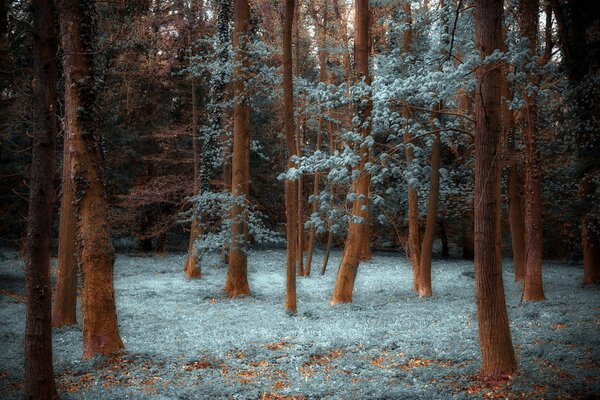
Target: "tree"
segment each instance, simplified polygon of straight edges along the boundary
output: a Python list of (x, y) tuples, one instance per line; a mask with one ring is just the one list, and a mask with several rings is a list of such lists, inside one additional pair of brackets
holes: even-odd
[[(521, 173), (518, 158), (518, 153), (516, 143), (516, 136), (513, 112), (508, 105), (512, 98), (512, 92), (507, 78), (510, 71), (510, 66), (508, 63), (503, 66), (501, 87), (502, 95), (502, 101), (501, 105), (503, 136), (506, 141), (508, 153), (508, 165), (509, 171), (508, 176), (507, 193), (509, 201), (509, 219), (511, 238), (511, 244), (515, 275), (515, 281), (523, 281), (525, 274), (525, 230), (521, 196)], [(509, 51), (506, 42), (506, 28), (503, 31), (503, 38), (501, 50), (505, 52)]]
[(500, 46), (503, 10), (503, 0), (477, 0), (475, 4), (476, 28), (476, 44), (483, 62), (477, 71), (475, 142), (475, 195), (474, 208), (475, 230), (475, 266), (477, 307), (480, 349), (482, 356), (482, 377), (488, 379), (496, 379), (511, 375), (517, 368), (512, 342), (505, 301), (501, 269), (501, 255), (497, 244), (499, 232), (499, 215), (500, 201), (499, 197), (500, 173), (499, 157), (500, 121), (500, 78), (501, 70), (496, 63), (490, 63), (485, 60)]
[(83, 288), (81, 297), (83, 316), (83, 354), (85, 358), (99, 354), (108, 355), (117, 351), (123, 347), (118, 328), (113, 283), (114, 249), (111, 240), (108, 222), (108, 208), (102, 174), (103, 159), (101, 145), (101, 137), (96, 125), (96, 100), (101, 82), (94, 69), (95, 15), (95, 1), (59, 0), (56, 5), (60, 20), (61, 43), (63, 51), (63, 65), (65, 80), (65, 128), (68, 132), (71, 158), (71, 167), (70, 174), (72, 179), (78, 224), (77, 230), (81, 248), (80, 257), (83, 274)]
[(600, 37), (596, 34), (590, 34), (588, 30), (600, 23), (600, 3), (594, 0), (568, 1), (549, 0), (556, 18), (561, 45), (564, 66), (566, 70), (570, 89), (568, 97), (571, 108), (570, 114), (572, 119), (569, 129), (573, 131), (577, 145), (577, 165), (575, 178), (579, 181), (579, 208), (584, 269), (583, 284), (585, 285), (600, 281), (600, 220), (598, 207), (600, 194), (600, 186), (598, 182), (600, 175), (600, 164), (598, 156), (600, 149), (600, 139), (598, 133), (599, 110), (597, 93), (600, 88), (600, 56)]
[(54, 10), (53, 3), (42, 0), (32, 1), (33, 18), (33, 56), (34, 124), (27, 233), (26, 256), (26, 308), (24, 386), (25, 399), (57, 399), (52, 360), (51, 299), (50, 263), (53, 193), (53, 180), (48, 178), (48, 173), (53, 173), (55, 166), (55, 140), (57, 128), (56, 112), (57, 108), (56, 93), (57, 64), (55, 56), (57, 50), (56, 35), (54, 29)]
[[(419, 292), (420, 270), (420, 246), (419, 223), (419, 215), (417, 189), (409, 181), (408, 186), (408, 253), (411, 262), (413, 273), (413, 290)], [(413, 139), (408, 126), (408, 122), (411, 117), (411, 108), (405, 105), (402, 109), (402, 114), (406, 121), (407, 127), (404, 134), (405, 154), (409, 171), (413, 162), (414, 156), (413, 146), (411, 142)], [(406, 0), (403, 4), (403, 11), (406, 17), (406, 29), (404, 33), (402, 44), (402, 50), (406, 53), (410, 53), (413, 33), (412, 26), (412, 19), (410, 2)]]
[[(535, 93), (525, 88), (523, 95), (526, 104), (523, 113), (523, 132), (525, 144), (525, 272), (523, 291), (523, 301), (531, 301), (544, 300), (544, 296), (542, 276), (542, 217), (541, 213), (542, 201), (541, 163), (539, 151), (536, 142), (538, 134), (538, 121), (536, 99)], [(522, 35), (528, 39), (529, 53), (536, 64), (539, 0), (521, 0), (519, 4), (519, 12), (521, 31)], [(527, 71), (528, 80), (533, 86), (537, 85), (536, 71)]]
[[(283, 50), (284, 84), (284, 127), (288, 157), (288, 168), (293, 167), (292, 157), (297, 155), (294, 137), (294, 105), (293, 80), (292, 35), (295, 8), (294, 0), (286, 0), (283, 18)], [(296, 269), (298, 254), (298, 234), (296, 221), (297, 213), (298, 181), (285, 180), (285, 189), (286, 216), (287, 256), (286, 281), (285, 310), (293, 314), (297, 311), (296, 296)], [(307, 268), (310, 269), (310, 263)]]
[[(369, 158), (369, 149), (367, 143), (358, 143), (357, 148), (360, 160), (356, 170), (359, 174), (353, 183), (354, 198), (352, 211), (352, 218), (349, 223), (348, 231), (344, 251), (332, 297), (331, 304), (335, 304), (343, 302), (351, 302), (355, 280), (363, 247), (363, 241), (366, 240), (368, 219), (368, 201), (370, 181), (370, 176), (365, 166)], [(369, 68), (369, 45), (370, 41), (369, 24), (369, 0), (355, 0), (355, 14), (354, 18), (355, 30), (354, 34), (355, 46), (355, 77), (366, 85), (370, 85)], [(359, 122), (358, 127), (362, 138), (366, 139), (370, 131), (370, 120), (371, 104), (370, 97), (364, 98), (364, 96), (357, 103), (357, 114)]]
[[(249, 169), (249, 147), (250, 143), (249, 124), (250, 108), (245, 90), (245, 77), (249, 66), (248, 55), (248, 46), (250, 27), (249, 21), (250, 17), (250, 8), (247, 0), (234, 0), (234, 33), (233, 37), (234, 59), (233, 85), (234, 97), (234, 119), (231, 191), (233, 196), (248, 197)], [(225, 290), (230, 297), (250, 294), (247, 276), (247, 256), (242, 244), (246, 241), (247, 223), (247, 215), (241, 204), (237, 202), (232, 206), (231, 217), (231, 243), (229, 251), (229, 264)]]
[[(198, 195), (201, 189), (200, 174), (201, 176), (200, 153), (200, 148), (198, 130), (198, 114), (196, 94), (196, 83), (195, 78), (192, 73), (191, 81), (192, 117), (193, 164), (193, 181), (194, 195)], [(188, 252), (184, 266), (184, 273), (189, 278), (199, 278), (201, 275), (201, 270), (198, 264), (196, 253), (195, 243), (200, 234), (200, 222), (197, 216), (193, 216), (190, 230), (190, 234), (188, 248)], [(187, 32), (188, 44), (190, 48), (189, 52), (190, 60), (192, 55), (192, 47), (191, 32), (192, 28), (191, 23), (191, 15), (188, 23)], [(203, 1), (200, 1), (198, 6), (202, 11), (203, 7)], [(203, 21), (201, 18), (200, 22), (202, 25)]]
[(57, 274), (52, 313), (52, 327), (59, 327), (77, 324), (76, 308), (77, 296), (78, 266), (77, 262), (76, 227), (73, 186), (70, 173), (71, 163), (69, 132), (64, 128), (63, 133), (63, 161), (61, 185), (61, 194), (58, 247)]

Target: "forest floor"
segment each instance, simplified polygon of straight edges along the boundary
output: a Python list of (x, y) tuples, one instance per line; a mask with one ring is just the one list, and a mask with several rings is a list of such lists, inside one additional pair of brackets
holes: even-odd
[[(535, 303), (520, 303), (520, 285), (515, 283), (510, 260), (504, 260), (504, 277), (512, 334), (520, 370), (511, 380), (488, 385), (476, 379), (480, 363), (477, 335), (473, 264), (461, 260), (433, 261), (433, 298), (420, 300), (412, 291), (411, 270), (404, 256), (382, 252), (360, 266), (353, 304), (329, 306), (329, 300), (341, 253), (333, 253), (327, 274), (298, 279), (298, 314), (290, 317), (283, 312), (284, 250), (255, 250), (249, 256), (250, 297), (229, 300), (223, 293), (226, 268), (214, 265), (216, 260), (206, 260), (201, 280), (186, 280), (181, 272), (184, 255), (141, 257), (118, 255), (115, 268), (115, 282), (119, 324), (126, 350), (111, 363), (100, 358), (82, 361), (82, 335), (80, 326), (54, 330), (54, 360), (56, 379), (61, 398), (92, 399), (156, 398), (161, 399), (237, 398), (286, 399), (336, 399), (559, 398), (563, 399), (600, 398), (600, 288), (581, 288), (582, 267), (549, 262), (544, 264), (544, 279), (547, 301)], [(0, 399), (22, 398), (24, 307), (23, 263), (14, 252), (3, 251), (0, 267)], [(320, 266), (322, 253), (317, 252), (314, 266)]]

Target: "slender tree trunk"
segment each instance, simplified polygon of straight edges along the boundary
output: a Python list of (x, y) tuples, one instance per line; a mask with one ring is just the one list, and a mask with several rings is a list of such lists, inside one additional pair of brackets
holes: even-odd
[(432, 145), (431, 161), (430, 187), (426, 220), (421, 253), (419, 279), (419, 297), (432, 297), (431, 276), (432, 250), (435, 232), (435, 228), (437, 217), (437, 210), (439, 194), (439, 179), (440, 175), (439, 171), (441, 162), (441, 143), (439, 134), (436, 134)]
[[(409, 183), (408, 188), (408, 254), (411, 262), (413, 273), (413, 291), (419, 292), (420, 270), (420, 248), (419, 215), (417, 189)], [(404, 135), (405, 153), (408, 170), (412, 169), (414, 154), (412, 146), (413, 137), (410, 131), (410, 126), (409, 121), (411, 118), (411, 111), (410, 107), (402, 107), (402, 115), (406, 122), (406, 126)], [(406, 28), (403, 35), (402, 48), (403, 52), (408, 53), (411, 51), (411, 45), (413, 36), (411, 7), (409, 1), (405, 1), (402, 6), (406, 19)]]
[[(525, 229), (520, 190), (521, 183), (519, 166), (518, 164), (513, 111), (509, 107), (509, 103), (512, 99), (512, 95), (507, 76), (509, 73), (509, 65), (504, 65), (502, 73), (502, 102), (501, 104), (503, 135), (505, 137), (508, 148), (508, 161), (509, 171), (507, 188), (509, 201), (509, 219), (515, 276), (515, 281), (523, 281), (525, 273)], [(507, 52), (506, 37), (506, 31), (504, 28), (503, 33), (503, 38), (501, 51)]]
[(323, 262), (322, 264), (321, 275), (325, 274), (329, 259), (333, 241), (333, 235), (331, 231), (329, 231), (327, 240), (326, 249), (324, 256)]
[[(200, 194), (200, 151), (198, 129), (198, 119), (195, 78), (192, 75), (191, 80), (192, 121), (193, 160), (193, 189), (194, 195)], [(198, 260), (196, 254), (196, 248), (195, 243), (201, 233), (199, 217), (193, 211), (187, 255), (184, 265), (184, 272), (187, 277), (192, 279), (201, 277), (201, 270), (198, 264)], [(189, 56), (192, 56), (191, 46), (192, 46), (190, 28), (188, 31), (188, 43), (190, 47)]]
[(123, 345), (119, 333), (117, 322), (113, 283), (114, 250), (112, 244), (108, 224), (108, 208), (102, 175), (102, 152), (100, 146), (100, 134), (95, 125), (95, 98), (97, 94), (93, 65), (95, 6), (93, 1), (82, 3), (75, 0), (58, 0), (57, 9), (60, 16), (61, 40), (64, 56), (63, 64), (65, 79), (65, 128), (69, 135), (71, 158), (71, 176), (74, 183), (74, 192), (76, 208), (78, 216), (78, 231), (81, 248), (80, 256), (83, 273), (82, 308), (83, 314), (83, 353), (85, 358), (100, 354), (108, 355), (121, 349)]
[(76, 223), (74, 211), (74, 200), (73, 186), (70, 173), (71, 166), (70, 143), (68, 130), (64, 128), (63, 139), (63, 159), (59, 230), (57, 273), (57, 280), (54, 295), (54, 299), (52, 311), (52, 327), (61, 327), (77, 324), (76, 310), (78, 273), (76, 239)]
[[(511, 375), (516, 371), (516, 362), (511, 337), (505, 301), (500, 258), (497, 245), (500, 201), (498, 197), (500, 180), (499, 150), (500, 140), (500, 77), (501, 71), (496, 64), (484, 64), (477, 70), (475, 150), (476, 154), (475, 171), (475, 266), (477, 307), (480, 349), (482, 354), (482, 377), (486, 379), (496, 379)], [(475, 4), (477, 46), (482, 60), (494, 52), (500, 45), (503, 11), (503, 0), (477, 0)]]
[(442, 258), (444, 259), (448, 259), (450, 255), (449, 252), (449, 246), (447, 232), (446, 224), (444, 219), (440, 218), (438, 222), (439, 230), (439, 235), (442, 245)]
[[(542, 228), (541, 209), (542, 205), (541, 184), (541, 161), (536, 142), (538, 134), (536, 96), (525, 89), (523, 95), (526, 104), (523, 113), (523, 132), (525, 143), (525, 238), (525, 275), (522, 301), (536, 301), (545, 299), (543, 288), (542, 271)], [(532, 57), (536, 57), (538, 26), (538, 18), (539, 0), (520, 0), (519, 9), (521, 32), (529, 40), (529, 53)], [(537, 84), (536, 74), (528, 73), (528, 81)]]
[[(247, 202), (249, 175), (249, 124), (250, 108), (244, 91), (246, 71), (249, 66), (248, 51), (250, 7), (247, 0), (234, 0), (234, 30), (233, 43), (235, 64), (233, 85), (234, 93), (234, 120), (233, 143), (232, 172), (232, 184), (231, 188), (233, 196), (244, 196)], [(231, 229), (232, 238), (229, 253), (229, 263), (225, 291), (230, 297), (236, 297), (242, 295), (249, 295), (250, 291), (247, 278), (247, 256), (242, 243), (245, 239), (247, 220), (247, 214), (242, 205), (236, 204), (232, 207), (231, 216), (232, 220)]]
[[(352, 217), (361, 219), (362, 223), (351, 221), (348, 228), (348, 234), (345, 245), (344, 254), (340, 265), (331, 303), (351, 302), (356, 275), (358, 268), (365, 232), (364, 225), (368, 220), (368, 213), (367, 208), (370, 183), (370, 176), (364, 168), (369, 156), (369, 151), (367, 147), (357, 146), (360, 153), (360, 162), (357, 169), (360, 173), (353, 185), (357, 199), (353, 202)], [(355, 71), (358, 79), (364, 78), (366, 83), (370, 84), (369, 70), (368, 65), (370, 36), (369, 31), (369, 0), (355, 0)], [(360, 121), (365, 121), (370, 117), (371, 105), (370, 98), (367, 106), (357, 110)], [(370, 127), (362, 127), (361, 134), (363, 138), (369, 135)]]
[[(292, 33), (294, 20), (295, 0), (286, 0), (283, 21), (283, 54), (284, 80), (283, 84), (284, 88), (284, 126), (288, 156), (288, 169), (294, 166), (291, 159), (296, 153), (296, 147), (294, 139), (294, 109), (293, 76)], [(286, 180), (285, 185), (286, 219), (287, 251), (286, 284), (285, 301), (284, 307), (287, 312), (296, 313), (297, 309), (296, 292), (296, 268), (297, 262), (296, 258), (298, 254), (296, 247), (298, 243), (297, 238), (297, 224), (295, 223), (297, 212), (297, 187), (298, 181), (292, 181)]]
[(515, 281), (523, 281), (525, 276), (525, 231), (524, 220), (520, 190), (520, 173), (517, 158), (517, 152), (515, 144), (514, 129), (509, 135), (508, 141), (509, 149), (509, 170), (508, 185), (509, 207), (509, 217), (515, 275)]
[(53, 179), (49, 178), (55, 168), (55, 140), (57, 128), (56, 111), (56, 89), (57, 65), (55, 57), (57, 49), (56, 36), (54, 29), (54, 10), (53, 3), (42, 0), (34, 0), (32, 4), (33, 20), (34, 125), (27, 230), (26, 255), (26, 300), (24, 385), (25, 399), (56, 399), (57, 395), (54, 378), (52, 354), (50, 259), (51, 242), (52, 208), (54, 197)]
[[(323, 13), (323, 26), (320, 30), (319, 53), (318, 57), (319, 61), (319, 82), (327, 82), (328, 78), (327, 63), (327, 54), (326, 50), (327, 40), (328, 18), (329, 14), (327, 1), (322, 3)], [(309, 232), (307, 255), (305, 267), (305, 274), (310, 276), (312, 264), (312, 259), (316, 234), (316, 228), (312, 226)], [(313, 200), (311, 206), (311, 210), (313, 214), (318, 212), (318, 202), (316, 199), (319, 193), (319, 186), (320, 174), (314, 173), (313, 184)], [(320, 152), (322, 144), (322, 134), (325, 129), (325, 120), (319, 116), (316, 149)], [(319, 23), (319, 17), (316, 12), (313, 1), (311, 9), (315, 23)]]

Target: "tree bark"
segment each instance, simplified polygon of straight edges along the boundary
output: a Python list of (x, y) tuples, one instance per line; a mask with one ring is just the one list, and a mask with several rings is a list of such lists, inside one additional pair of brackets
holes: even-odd
[[(250, 108), (244, 92), (246, 71), (249, 65), (248, 56), (248, 51), (250, 8), (247, 0), (234, 0), (234, 29), (233, 42), (235, 66), (233, 74), (234, 106), (233, 112), (234, 116), (232, 166), (232, 183), (231, 187), (232, 195), (238, 197), (242, 195), (247, 202), (249, 177), (249, 124)], [(231, 243), (229, 251), (229, 264), (224, 291), (231, 297), (235, 297), (243, 295), (249, 295), (250, 291), (247, 278), (247, 256), (243, 244), (246, 235), (247, 217), (244, 207), (237, 203), (232, 206), (231, 217), (232, 221), (231, 228)]]
[(73, 184), (70, 172), (71, 167), (70, 142), (68, 129), (64, 129), (63, 138), (63, 160), (59, 231), (57, 270), (57, 280), (54, 295), (54, 299), (52, 311), (52, 327), (61, 327), (77, 324), (76, 310), (78, 273), (76, 237), (76, 223), (74, 208), (74, 201)]
[[(294, 22), (295, 0), (286, 0), (283, 19), (283, 70), (284, 104), (284, 126), (288, 156), (288, 169), (294, 166), (290, 158), (297, 154), (294, 136), (294, 109), (293, 76), (292, 31)], [(286, 217), (287, 254), (286, 281), (285, 301), (284, 308), (288, 313), (297, 313), (296, 289), (296, 269), (298, 252), (296, 247), (298, 243), (296, 218), (297, 214), (297, 189), (298, 181), (285, 180), (285, 189)]]
[(113, 283), (114, 249), (112, 245), (108, 224), (108, 210), (101, 167), (103, 161), (100, 143), (100, 135), (95, 125), (95, 101), (97, 94), (97, 84), (93, 66), (95, 6), (93, 1), (81, 2), (74, 0), (58, 0), (57, 9), (60, 16), (61, 42), (64, 53), (63, 65), (65, 78), (65, 128), (68, 132), (70, 141), (71, 163), (71, 178), (74, 183), (75, 206), (78, 219), (78, 231), (81, 247), (80, 256), (83, 273), (82, 308), (83, 314), (83, 358), (88, 358), (98, 354), (108, 355), (120, 350), (123, 346), (119, 333), (117, 322)]
[(58, 399), (55, 385), (52, 355), (51, 303), (50, 260), (51, 238), (54, 192), (52, 174), (55, 168), (55, 140), (57, 128), (56, 111), (57, 107), (56, 96), (57, 63), (55, 57), (57, 49), (56, 36), (54, 29), (54, 10), (53, 3), (42, 0), (34, 0), (32, 4), (33, 18), (33, 61), (34, 125), (29, 200), (27, 223), (26, 259), (26, 309), (24, 359), (24, 390), (26, 399)]
[[(368, 148), (361, 146), (357, 146), (360, 153), (360, 161), (357, 169), (360, 173), (353, 185), (354, 191), (357, 196), (353, 203), (352, 216), (348, 229), (348, 234), (345, 245), (344, 254), (340, 265), (331, 303), (352, 302), (353, 289), (360, 258), (365, 233), (364, 224), (368, 223), (368, 213), (367, 208), (370, 183), (370, 176), (365, 169), (365, 165), (368, 160), (369, 154)], [(369, 0), (355, 0), (355, 72), (358, 79), (364, 79), (366, 84), (370, 84), (369, 70), (368, 66), (370, 37), (369, 30)], [(359, 118), (364, 122), (370, 118), (371, 104), (369, 98), (368, 105), (357, 110)], [(363, 138), (369, 135), (370, 126), (361, 128), (361, 134)], [(361, 219), (362, 223), (354, 220)]]
[[(499, 197), (500, 171), (499, 159), (500, 129), (500, 78), (501, 70), (497, 64), (483, 64), (477, 71), (475, 142), (476, 159), (475, 164), (475, 266), (477, 307), (480, 349), (482, 356), (482, 365), (481, 376), (485, 379), (499, 379), (513, 374), (516, 370), (516, 364), (505, 301), (500, 256), (497, 245), (500, 201)], [(482, 60), (494, 52), (500, 45), (503, 11), (503, 0), (478, 0), (475, 4), (477, 46)]]
[[(525, 272), (522, 301), (536, 301), (545, 299), (543, 288), (542, 271), (542, 228), (541, 209), (542, 205), (541, 168), (541, 161), (536, 142), (538, 133), (536, 95), (524, 89), (523, 94), (525, 105), (523, 112), (523, 132), (525, 144)], [(528, 40), (530, 56), (536, 57), (538, 26), (538, 18), (539, 0), (521, 0), (519, 4), (519, 11), (521, 32)], [(535, 73), (527, 72), (528, 81), (537, 84)]]

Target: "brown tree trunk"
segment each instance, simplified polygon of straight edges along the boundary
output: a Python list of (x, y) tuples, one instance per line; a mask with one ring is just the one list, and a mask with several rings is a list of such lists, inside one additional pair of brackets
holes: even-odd
[(54, 10), (53, 3), (42, 0), (34, 0), (32, 4), (33, 18), (33, 53), (34, 125), (28, 214), (27, 221), (26, 264), (26, 299), (24, 389), (26, 399), (58, 399), (55, 385), (52, 355), (51, 304), (50, 261), (51, 237), (54, 193), (52, 173), (55, 167), (55, 140), (57, 128), (56, 111), (56, 89), (57, 65), (55, 57), (57, 49), (56, 36), (54, 29)]
[(509, 150), (509, 168), (508, 185), (509, 207), (509, 218), (515, 274), (515, 281), (523, 281), (525, 276), (525, 231), (524, 220), (520, 190), (521, 183), (520, 174), (517, 158), (514, 134), (514, 129), (508, 138)]
[[(234, 107), (233, 113), (234, 117), (231, 191), (233, 196), (244, 196), (247, 202), (249, 177), (249, 124), (250, 108), (244, 90), (246, 72), (249, 66), (248, 51), (250, 8), (247, 0), (234, 0), (234, 33), (233, 38), (234, 58), (236, 66), (233, 73)], [(231, 297), (250, 294), (247, 276), (247, 257), (244, 246), (247, 222), (247, 214), (242, 205), (236, 204), (232, 207), (231, 216), (232, 221), (231, 228), (231, 243), (229, 251), (229, 264), (224, 291)]]
[(333, 235), (331, 231), (329, 231), (327, 240), (326, 249), (324, 256), (323, 262), (322, 264), (321, 275), (325, 274), (329, 259), (333, 241)]
[[(519, 166), (518, 164), (513, 111), (510, 109), (508, 104), (512, 97), (511, 91), (507, 77), (509, 73), (509, 65), (504, 65), (502, 73), (502, 106), (501, 110), (502, 114), (502, 119), (503, 135), (506, 141), (508, 148), (508, 161), (509, 171), (507, 188), (509, 201), (509, 219), (515, 277), (515, 281), (523, 281), (525, 273), (525, 230), (520, 189), (521, 183)], [(502, 52), (507, 52), (506, 37), (506, 30), (503, 30)]]
[[(286, 0), (283, 21), (283, 64), (284, 70), (283, 74), (284, 100), (284, 126), (288, 156), (288, 169), (294, 166), (290, 158), (296, 154), (296, 146), (294, 138), (294, 110), (293, 77), (292, 34), (295, 6), (295, 0)], [(287, 252), (286, 283), (285, 301), (284, 308), (288, 313), (297, 313), (296, 288), (296, 269), (298, 252), (296, 246), (298, 245), (296, 220), (297, 214), (297, 189), (298, 181), (292, 181), (286, 180), (285, 187), (286, 219)]]
[(432, 145), (431, 161), (430, 186), (428, 204), (426, 219), (425, 230), (423, 238), (421, 253), (419, 279), (419, 297), (432, 297), (431, 276), (432, 249), (435, 232), (435, 228), (437, 217), (437, 209), (439, 194), (439, 179), (440, 175), (439, 171), (441, 162), (441, 143), (439, 134), (436, 134)]
[[(475, 142), (476, 159), (475, 166), (475, 204), (474, 208), (475, 226), (475, 263), (477, 307), (480, 349), (482, 354), (482, 367), (481, 374), (484, 379), (499, 379), (513, 374), (516, 370), (516, 362), (511, 337), (505, 301), (500, 256), (497, 245), (500, 199), (498, 199), (500, 179), (499, 150), (501, 130), (500, 115), (500, 91), (501, 71), (496, 64), (483, 64), (477, 71)], [(503, 0), (477, 0), (475, 4), (477, 46), (482, 60), (499, 48), (503, 16)]]
[[(198, 129), (198, 119), (195, 78), (192, 75), (191, 79), (192, 123), (193, 159), (193, 194), (197, 196), (200, 192), (200, 151)], [(184, 265), (184, 274), (189, 278), (194, 279), (201, 277), (201, 271), (198, 262), (195, 243), (201, 233), (199, 217), (193, 211), (187, 255)], [(191, 48), (192, 44), (190, 30), (188, 32), (188, 44), (190, 48), (189, 56), (192, 56)]]
[(442, 245), (442, 258), (444, 259), (448, 259), (450, 255), (449, 252), (449, 246), (447, 232), (446, 224), (444, 219), (440, 218), (438, 222), (439, 230), (439, 235)]
[[(536, 96), (525, 89), (523, 95), (526, 104), (523, 113), (523, 132), (525, 144), (525, 272), (522, 301), (536, 301), (545, 299), (543, 288), (542, 271), (542, 228), (541, 209), (542, 205), (541, 184), (541, 161), (536, 142), (538, 134)], [(532, 57), (536, 57), (538, 26), (538, 18), (539, 0), (521, 0), (519, 4), (519, 10), (521, 33), (528, 38), (529, 48), (529, 53)], [(528, 81), (537, 84), (537, 79), (534, 74), (528, 73)]]
[(74, 183), (74, 190), (76, 209), (78, 216), (78, 231), (81, 248), (80, 256), (83, 273), (82, 308), (83, 314), (83, 354), (85, 358), (100, 354), (108, 355), (121, 349), (123, 344), (120, 338), (117, 322), (113, 283), (114, 250), (112, 244), (108, 224), (108, 209), (102, 177), (102, 156), (99, 133), (95, 125), (95, 111), (94, 107), (96, 92), (93, 65), (93, 55), (95, 8), (94, 2), (81, 3), (75, 0), (58, 0), (57, 10), (60, 17), (61, 41), (64, 54), (63, 64), (65, 79), (65, 128), (68, 132), (70, 142), (71, 162), (71, 177)]
[[(408, 189), (408, 254), (411, 262), (413, 273), (413, 291), (419, 292), (420, 270), (420, 245), (419, 220), (418, 198), (416, 188), (409, 184)], [(408, 121), (411, 117), (411, 111), (410, 107), (402, 107), (402, 117), (407, 120), (404, 136), (405, 154), (408, 169), (411, 169), (414, 158), (414, 154), (412, 146), (412, 141), (413, 137), (409, 129)], [(411, 44), (413, 35), (412, 24), (412, 19), (410, 2), (406, 1), (402, 5), (406, 20), (406, 28), (404, 32), (402, 46), (403, 52), (408, 53), (411, 51)]]
[[(357, 146), (360, 153), (360, 162), (357, 169), (360, 173), (353, 185), (357, 199), (353, 201), (352, 218), (361, 218), (362, 224), (351, 220), (348, 229), (348, 234), (345, 245), (344, 253), (338, 273), (332, 297), (331, 304), (335, 304), (343, 302), (351, 302), (355, 280), (361, 254), (365, 231), (364, 224), (368, 223), (368, 213), (367, 209), (370, 183), (370, 176), (364, 168), (369, 156), (368, 148)], [(368, 65), (370, 36), (369, 31), (369, 0), (355, 0), (355, 72), (358, 79), (364, 78), (366, 83), (370, 84), (369, 70)], [(371, 105), (370, 98), (367, 106), (356, 110), (361, 121), (365, 121), (370, 117)], [(369, 135), (370, 126), (362, 128), (361, 134), (363, 138)]]
[(76, 223), (74, 211), (74, 200), (73, 185), (70, 173), (71, 166), (70, 143), (68, 130), (64, 128), (63, 139), (63, 160), (59, 231), (57, 270), (57, 280), (54, 295), (54, 299), (52, 311), (52, 327), (61, 327), (77, 324), (76, 307), (78, 273), (76, 239)]
[[(327, 64), (327, 56), (326, 47), (328, 23), (328, 4), (326, 1), (322, 3), (323, 13), (322, 27), (319, 33), (320, 38), (318, 55), (319, 63), (319, 82), (327, 82), (328, 77)], [(307, 255), (305, 267), (305, 273), (308, 277), (311, 272), (313, 251), (316, 234), (316, 228), (312, 226), (309, 232)], [(314, 199), (311, 205), (311, 210), (313, 214), (318, 212), (318, 202), (316, 199), (319, 193), (319, 186), (320, 174), (314, 173), (313, 184), (313, 193)], [(321, 150), (322, 142), (322, 133), (325, 129), (325, 120), (319, 116), (318, 123), (316, 150)], [(311, 4), (311, 11), (313, 19), (317, 25), (319, 22), (319, 18), (313, 1)]]

